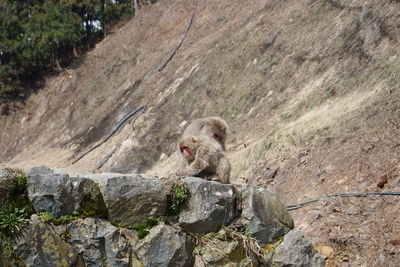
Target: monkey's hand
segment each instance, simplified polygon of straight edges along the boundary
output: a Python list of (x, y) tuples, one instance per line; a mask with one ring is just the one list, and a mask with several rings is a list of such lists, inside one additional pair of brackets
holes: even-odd
[(190, 163), (189, 164), (186, 160), (186, 166), (180, 167), (182, 166), (179, 167), (176, 173), (179, 176), (197, 176), (198, 174), (209, 166), (209, 159), (210, 157), (209, 152), (206, 148), (205, 150), (199, 149), (194, 156), (194, 160)]
[(201, 170), (191, 168), (191, 166), (187, 166), (187, 167), (181, 170), (179, 170), (176, 172), (176, 176), (181, 178), (183, 177), (190, 176), (194, 176), (201, 172)]
[(199, 156), (191, 163), (189, 167), (192, 169), (201, 170), (199, 171), (203, 170), (209, 166), (209, 162), (208, 161), (209, 155), (205, 154), (200, 156)]
[(181, 178), (188, 176), (193, 176), (199, 173), (200, 173), (201, 170), (195, 169), (194, 170), (191, 166), (187, 166), (184, 168), (176, 171), (175, 176)]
[(201, 158), (196, 158), (190, 165), (186, 170), (187, 175), (192, 176), (194, 176), (198, 174), (209, 166), (208, 161), (200, 157)]
[(201, 170), (197, 169), (193, 169), (189, 167), (187, 170), (186, 175), (187, 176), (195, 176), (201, 172)]

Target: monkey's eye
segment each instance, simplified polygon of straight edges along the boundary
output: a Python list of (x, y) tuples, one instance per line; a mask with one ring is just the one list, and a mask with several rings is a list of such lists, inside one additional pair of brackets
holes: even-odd
[(214, 138), (218, 140), (220, 140), (221, 139), (220, 134), (219, 136), (216, 132), (215, 134), (214, 132), (213, 137)]

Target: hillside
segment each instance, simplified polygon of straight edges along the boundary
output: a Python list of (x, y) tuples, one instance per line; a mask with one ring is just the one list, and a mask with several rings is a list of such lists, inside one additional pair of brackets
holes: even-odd
[[(102, 172), (109, 171), (127, 173), (138, 172), (164, 176), (174, 169), (176, 160), (176, 143), (186, 124), (196, 118), (213, 115), (222, 116), (232, 128), (227, 144), (228, 156), (232, 163), (234, 181), (262, 185), (277, 193), (284, 203), (293, 204), (335, 193), (375, 191), (400, 191), (400, 39), (400, 2), (392, 0), (359, 1), (315, 0), (281, 1), (253, 0), (249, 1), (227, 0), (215, 1), (161, 0), (156, 3), (142, 8), (136, 17), (112, 33), (81, 60), (58, 76), (47, 78), (45, 87), (28, 97), (25, 102), (10, 103), (2, 106), (0, 140), (0, 165), (26, 168), (40, 165)], [(296, 224), (316, 246), (323, 245), (333, 249), (327, 266), (395, 266), (400, 259), (400, 237), (399, 197), (386, 197), (330, 198), (291, 212)], [(73, 160), (109, 134), (118, 121), (131, 111), (144, 104), (149, 105), (144, 113), (137, 113), (134, 123), (128, 123), (105, 143), (74, 164)], [(193, 21), (180, 48), (164, 68), (160, 68), (182, 39), (194, 11)], [(110, 159), (100, 168), (96, 168), (110, 155)]]

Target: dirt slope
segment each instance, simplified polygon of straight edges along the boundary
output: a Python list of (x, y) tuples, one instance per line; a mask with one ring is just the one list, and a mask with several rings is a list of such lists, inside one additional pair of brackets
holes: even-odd
[[(176, 142), (187, 121), (204, 116), (217, 115), (226, 119), (232, 128), (228, 142), (228, 155), (232, 162), (234, 182), (247, 182), (264, 186), (276, 192), (285, 203), (292, 204), (335, 193), (374, 191), (400, 191), (400, 41), (400, 1), (383, 0), (369, 1), (298, 0), (294, 1), (238, 0), (204, 1), (175, 0), (161, 1), (140, 10), (138, 16), (111, 34), (86, 56), (77, 67), (67, 70), (59, 76), (47, 78), (45, 87), (22, 103), (9, 104), (0, 117), (0, 163), (9, 166), (28, 167), (38, 165), (73, 168), (90, 171), (145, 172), (164, 176), (174, 169)], [(396, 266), (400, 260), (400, 234), (399, 197), (370, 197), (366, 198), (326, 199), (292, 212), (296, 223), (316, 245), (328, 246), (334, 250), (328, 261), (328, 266)], [(130, 111), (146, 103), (149, 109), (138, 116), (133, 126), (128, 123), (104, 144), (73, 165), (72, 161), (107, 135), (118, 121)], [(194, 11), (193, 23), (183, 44), (169, 63), (159, 72), (159, 68), (181, 40)], [(110, 155), (110, 159), (100, 168), (96, 168)]]

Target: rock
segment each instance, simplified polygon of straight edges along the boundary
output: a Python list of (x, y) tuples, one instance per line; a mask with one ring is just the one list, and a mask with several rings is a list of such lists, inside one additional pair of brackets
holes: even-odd
[(84, 219), (79, 219), (69, 224), (66, 230), (69, 234), (69, 242), (82, 257), (82, 259), (86, 266), (131, 266), (129, 265), (131, 254), (130, 243), (133, 239), (137, 239), (133, 231), (125, 230), (132, 233), (131, 235), (122, 233), (122, 230), (112, 225), (106, 220), (95, 218), (88, 218)]
[(293, 267), (323, 267), (325, 263), (324, 264), (324, 259), (312, 246), (308, 240), (304, 237), (302, 233), (295, 229), (287, 233), (284, 237), (282, 243), (277, 246), (271, 261), (270, 265), (276, 267), (290, 266)]
[(0, 209), (3, 207), (7, 200), (7, 199), (9, 192), (10, 189), (13, 183), (13, 178), (11, 177), (10, 176), (7, 170), (1, 170), (0, 168)]
[(33, 167), (27, 171), (27, 174), (28, 176), (41, 175), (41, 176), (46, 175), (52, 174), (55, 172), (52, 169), (44, 166), (41, 166), (37, 167)]
[(394, 187), (399, 188), (400, 188), (400, 179), (399, 179), (394, 183)]
[(91, 176), (92, 178), (100, 183), (100, 189), (103, 195), (105, 203), (107, 207), (110, 221), (114, 221), (122, 225), (136, 225), (143, 222), (147, 219), (151, 217), (161, 216), (165, 214), (167, 206), (167, 197), (164, 182), (160, 180), (143, 178), (138, 175), (132, 176), (126, 176), (118, 174), (99, 174)]
[(378, 258), (381, 265), (384, 266), (386, 261), (386, 258), (384, 254), (380, 253)]
[[(71, 177), (67, 174), (61, 173), (57, 173), (46, 167), (34, 167), (28, 171), (27, 186), (29, 199), (30, 199), (37, 213), (38, 212), (51, 212), (54, 216), (58, 217), (65, 215), (71, 214), (75, 211), (79, 211), (83, 204), (88, 204), (86, 200), (91, 201), (90, 205), (96, 204), (99, 207), (91, 207), (95, 213), (99, 213), (102, 209), (103, 205), (105, 210), (104, 202), (101, 198), (100, 190), (94, 181), (81, 177)], [(93, 199), (93, 197), (97, 197), (100, 199)]]
[(221, 267), (225, 266), (230, 267), (238, 266), (245, 267), (257, 266), (257, 261), (254, 259), (248, 258), (244, 249), (239, 243), (238, 241), (234, 240), (230, 241), (226, 241), (215, 239), (212, 245), (204, 245), (199, 247), (198, 251), (201, 256), (201, 259), (205, 262), (206, 266), (215, 267), (219, 266)]
[(7, 178), (9, 174), (7, 170), (0, 169), (0, 179)]
[[(50, 212), (59, 217), (63, 215), (71, 214), (75, 209), (75, 200), (72, 193), (73, 187), (69, 175), (65, 174), (57, 174), (47, 167), (34, 167), (28, 171), (27, 185), (28, 191), (28, 195), (37, 213), (38, 212)], [(83, 200), (83, 195), (82, 197), (79, 202)]]
[(189, 177), (182, 180), (188, 184), (189, 196), (186, 203), (185, 208), (181, 211), (179, 219), (180, 226), (187, 231), (195, 233), (206, 233), (216, 231), (223, 225), (228, 225), (233, 219), (235, 211), (235, 197), (233, 185), (211, 181), (207, 181), (203, 179), (193, 177)]
[(252, 176), (249, 178), (247, 183), (254, 186), (261, 185), (266, 185), (272, 182), (277, 175), (279, 170), (279, 167), (273, 166), (264, 166), (266, 167), (262, 167), (262, 175), (256, 176)]
[(316, 245), (316, 250), (322, 255), (325, 257), (331, 257), (334, 253), (334, 249), (331, 247), (324, 245), (318, 245), (317, 247)]
[(241, 204), (242, 212), (239, 223), (245, 226), (246, 230), (250, 231), (253, 237), (257, 239), (261, 246), (271, 242), (275, 239), (285, 234), (292, 229), (293, 229), (294, 225), (292, 218), (288, 213), (285, 207), (271, 192), (264, 188), (241, 184), (238, 189), (241, 193)]
[(192, 258), (192, 250), (193, 246), (191, 241), (185, 234), (185, 233), (170, 226), (163, 224), (159, 224), (151, 229), (148, 235), (141, 239), (134, 245), (134, 249), (139, 259), (145, 267), (158, 266), (190, 266)]
[(314, 211), (310, 211), (309, 214), (310, 221), (313, 222), (321, 218), (322, 216), (321, 211), (317, 210), (312, 210)]
[(1, 238), (0, 240), (0, 266), (4, 266), (5, 267), (10, 266), (10, 265), (7, 258), (6, 258), (4, 254), (4, 250)]
[(41, 222), (37, 215), (32, 215), (30, 224), (23, 237), (17, 239), (17, 248), (15, 252), (17, 256), (27, 267), (32, 266), (70, 266), (77, 260), (77, 253), (71, 246), (59, 237), (52, 225)]
[[(145, 222), (148, 218), (167, 215), (167, 194), (171, 183), (137, 174), (129, 175), (107, 173), (99, 174), (77, 174), (83, 177), (71, 177), (62, 170), (50, 169), (43, 166), (29, 169), (27, 183), (28, 194), (37, 212), (45, 211), (53, 213), (56, 218), (77, 211), (86, 217), (55, 227), (50, 223), (42, 223), (37, 215), (33, 215), (26, 234), (16, 242), (15, 256), (28, 266), (189, 266), (193, 264), (192, 257), (193, 243), (190, 237), (181, 228), (190, 233), (204, 233), (215, 232), (224, 225), (228, 225), (235, 219), (233, 228), (223, 228), (217, 233), (211, 233), (202, 241), (197, 244), (195, 261), (198, 266), (259, 266), (261, 261), (271, 263), (272, 266), (322, 266), (323, 259), (299, 232), (292, 230), (293, 222), (284, 205), (270, 192), (263, 188), (244, 184), (235, 186), (193, 177), (182, 179), (187, 185), (188, 197), (175, 222), (176, 216), (167, 220), (175, 226), (160, 223), (149, 230), (150, 225), (145, 226), (149, 233), (140, 240), (136, 231), (116, 227), (103, 218), (109, 218), (120, 225), (133, 226)], [(227, 229), (250, 232), (263, 248), (257, 252), (264, 254), (262, 258), (257, 258), (256, 254), (246, 253), (245, 248), (254, 252), (258, 245), (242, 245), (246, 232), (227, 232)], [(0, 248), (0, 264), (8, 265)], [(8, 174), (0, 171), (0, 186)], [(95, 219), (87, 216), (97, 215)]]

